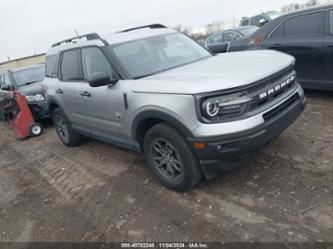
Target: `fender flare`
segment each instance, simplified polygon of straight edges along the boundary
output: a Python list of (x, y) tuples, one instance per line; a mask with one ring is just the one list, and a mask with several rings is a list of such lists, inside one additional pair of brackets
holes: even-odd
[(137, 141), (139, 140), (138, 135), (138, 129), (140, 125), (145, 119), (154, 118), (159, 119), (168, 123), (178, 130), (187, 138), (192, 138), (193, 136), (192, 132), (180, 121), (175, 117), (165, 112), (157, 110), (147, 110), (140, 113), (133, 119), (131, 131), (132, 132), (132, 136), (136, 142)]

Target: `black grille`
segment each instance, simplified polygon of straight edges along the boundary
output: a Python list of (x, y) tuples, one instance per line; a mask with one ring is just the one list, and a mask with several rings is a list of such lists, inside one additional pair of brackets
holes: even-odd
[(297, 93), (294, 95), (286, 101), (280, 105), (263, 115), (264, 120), (267, 121), (271, 120), (273, 118), (282, 112), (287, 108), (292, 105), (300, 99), (300, 97), (298, 93)]
[(254, 84), (250, 87), (248, 88), (247, 92), (249, 93), (253, 93), (263, 90), (261, 89), (265, 89), (277, 82), (283, 78), (293, 73), (294, 71), (294, 67), (290, 67), (288, 68), (283, 70), (271, 77), (260, 82), (256, 84)]
[(296, 84), (296, 79), (291, 82), (287, 85), (283, 87), (280, 87), (280, 89), (271, 94), (264, 98), (260, 98), (260, 94), (264, 93), (278, 86), (284, 81), (290, 77), (295, 73), (293, 69), (289, 69), (283, 73), (268, 80), (258, 86), (254, 87), (258, 90), (254, 91), (253, 87), (248, 91), (249, 95), (252, 99), (252, 101), (250, 102), (248, 111), (250, 112), (255, 110), (265, 105), (270, 103), (281, 95), (286, 92)]

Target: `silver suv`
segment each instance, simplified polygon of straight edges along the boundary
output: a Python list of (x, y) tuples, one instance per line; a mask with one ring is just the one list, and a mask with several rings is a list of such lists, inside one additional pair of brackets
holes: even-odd
[(47, 53), (46, 76), (43, 86), (58, 135), (66, 146), (75, 146), (81, 143), (84, 137), (91, 137), (145, 154), (149, 166), (153, 172), (165, 186), (178, 191), (188, 190), (198, 184), (203, 178), (211, 179), (222, 171), (234, 169), (243, 164), (255, 150), (267, 144), (294, 122), (303, 111), (305, 104), (304, 92), (296, 80), (293, 57), (279, 52), (264, 51), (237, 52), (214, 56), (204, 48), (186, 36), (164, 26), (158, 24), (121, 31), (103, 39), (95, 33), (73, 38), (54, 44)]

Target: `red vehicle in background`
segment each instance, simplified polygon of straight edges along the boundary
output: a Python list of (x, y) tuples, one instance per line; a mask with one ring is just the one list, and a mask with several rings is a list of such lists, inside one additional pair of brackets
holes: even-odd
[(7, 121), (10, 123), (16, 135), (19, 139), (23, 139), (29, 137), (35, 137), (41, 135), (43, 131), (41, 124), (35, 122), (27, 101), (26, 97), (22, 95), (16, 91), (10, 92), (2, 92), (2, 97), (0, 97), (0, 108), (2, 113), (0, 119)]

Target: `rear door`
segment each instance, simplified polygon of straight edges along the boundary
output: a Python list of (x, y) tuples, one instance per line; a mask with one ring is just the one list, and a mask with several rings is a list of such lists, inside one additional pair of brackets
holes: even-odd
[(80, 49), (74, 49), (62, 52), (60, 59), (59, 73), (58, 77), (60, 81), (55, 82), (54, 90), (58, 101), (63, 104), (63, 108), (66, 114), (70, 119), (74, 126), (82, 124), (82, 110), (79, 99), (77, 87), (79, 83), (83, 81), (83, 75), (81, 70), (79, 57), (80, 53)]
[(333, 90), (333, 9), (329, 9), (331, 10), (327, 10), (325, 20), (325, 27), (326, 27), (325, 31), (324, 48), (324, 54), (325, 56), (324, 61), (325, 61), (323, 77), (323, 89), (332, 90)]
[(323, 46), (324, 34), (324, 11), (317, 11), (315, 12), (289, 17), (282, 23), (277, 28), (263, 43), (263, 47), (266, 48), (278, 50), (290, 54), (296, 58), (296, 68), (298, 79), (305, 88), (321, 89), (322, 87), (324, 56)]

